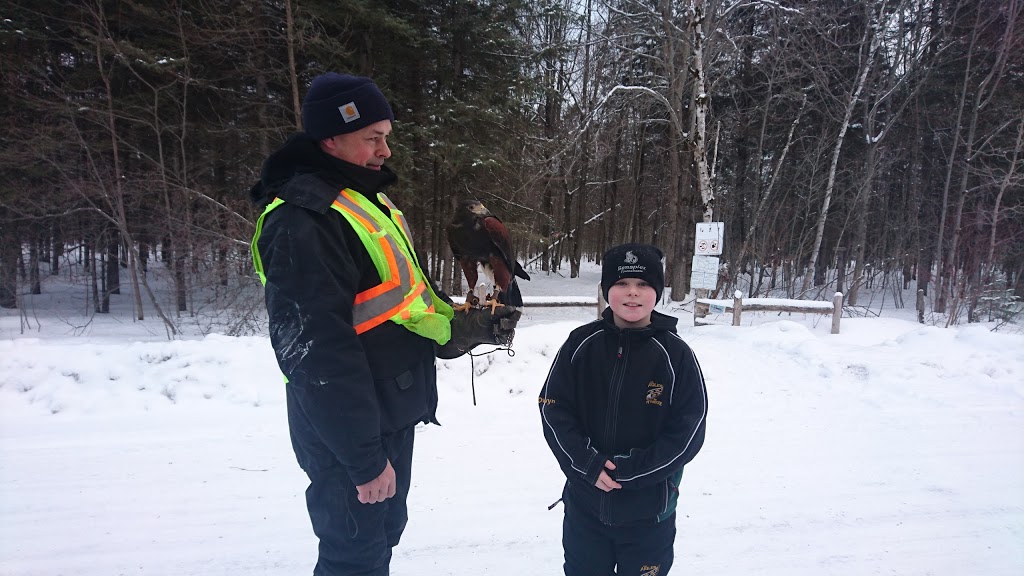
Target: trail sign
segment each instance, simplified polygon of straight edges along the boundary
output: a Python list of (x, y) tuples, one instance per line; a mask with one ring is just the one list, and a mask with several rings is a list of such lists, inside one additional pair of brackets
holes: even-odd
[(695, 246), (695, 255), (710, 256), (722, 255), (722, 250), (724, 235), (724, 222), (711, 222), (709, 223), (696, 223)]
[(691, 271), (690, 285), (691, 289), (703, 289), (712, 290), (716, 289), (717, 285), (719, 265), (719, 258), (711, 256), (705, 256), (695, 255), (693, 259)]

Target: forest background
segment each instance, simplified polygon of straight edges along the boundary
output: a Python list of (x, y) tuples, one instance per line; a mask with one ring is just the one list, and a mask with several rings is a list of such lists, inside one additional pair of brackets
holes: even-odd
[(8, 0), (0, 16), (0, 307), (24, 309), (28, 295), (42, 293), (49, 275), (81, 286), (86, 311), (109, 313), (111, 295), (123, 294), (138, 320), (156, 314), (173, 337), (196, 314), (218, 318), (218, 330), (236, 334), (257, 330), (262, 301), (248, 251), (258, 212), (247, 198), (264, 158), (300, 126), (300, 101), (312, 77), (328, 70), (372, 76), (392, 102), (396, 117), (390, 164), (401, 180), (391, 195), (409, 217), (421, 259), (444, 289), (458, 295), (461, 279), (443, 233), (458, 197), (478, 197), (511, 228), (518, 257), (532, 269), (578, 276), (581, 261), (594, 260), (611, 244), (632, 240), (656, 243), (664, 249), (672, 299), (688, 295), (695, 223), (710, 220), (726, 222), (718, 293), (816, 298), (841, 290), (852, 306), (875, 281), (901, 305), (905, 289), (923, 289), (930, 310), (951, 322), (981, 320), (982, 310), (1019, 313), (1024, 281), (1024, 0), (386, 0), (367, 2), (351, 0)]

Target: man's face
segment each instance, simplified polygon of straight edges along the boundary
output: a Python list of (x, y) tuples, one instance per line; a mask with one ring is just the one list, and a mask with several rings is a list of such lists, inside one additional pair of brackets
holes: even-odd
[(321, 142), (322, 148), (329, 155), (352, 164), (375, 170), (379, 170), (386, 159), (392, 155), (386, 141), (392, 129), (391, 120), (382, 120), (354, 132), (335, 136)]

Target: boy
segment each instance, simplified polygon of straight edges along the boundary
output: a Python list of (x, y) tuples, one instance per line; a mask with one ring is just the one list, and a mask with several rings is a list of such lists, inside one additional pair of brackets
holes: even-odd
[(692, 351), (676, 333), (676, 319), (653, 310), (664, 288), (661, 250), (651, 245), (627, 244), (611, 248), (603, 257), (601, 286), (609, 306), (601, 319), (574, 330), (556, 356), (539, 399), (545, 438), (568, 480), (563, 491), (565, 514), (563, 525), (564, 571), (567, 576), (666, 576), (672, 564), (675, 533), (675, 509), (683, 466), (695, 456), (704, 442), (707, 401), (702, 372)]

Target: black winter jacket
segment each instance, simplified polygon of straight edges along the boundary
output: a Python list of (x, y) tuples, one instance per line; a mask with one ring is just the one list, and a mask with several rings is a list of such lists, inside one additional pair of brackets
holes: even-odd
[[(653, 312), (651, 325), (638, 329), (619, 329), (613, 322), (611, 310), (606, 308), (603, 319), (574, 329), (556, 356), (539, 399), (545, 438), (568, 480), (565, 495), (607, 524), (621, 525), (659, 521), (674, 511), (682, 468), (698, 453), (704, 441), (707, 400), (702, 372), (691, 348), (676, 334), (676, 318)], [(623, 487), (606, 493), (594, 485), (607, 460), (614, 462), (616, 469), (607, 473)]]
[(322, 152), (310, 137), (298, 133), (265, 161), (260, 182), (251, 191), (252, 199), (263, 207), (277, 196), (286, 202), (266, 216), (257, 245), (267, 280), (265, 288), (271, 340), (279, 366), (302, 410), (319, 437), (346, 469), (356, 486), (376, 478), (385, 469), (386, 459), (380, 435), (421, 422), (436, 422), (437, 393), (433, 342), (389, 321), (358, 336), (353, 327), (354, 295), (381, 282), (368, 252), (347, 220), (330, 206), (341, 190), (347, 187), (360, 192), (388, 214), (388, 210), (377, 202), (375, 195), (397, 179), (386, 167), (379, 172), (338, 160)]

